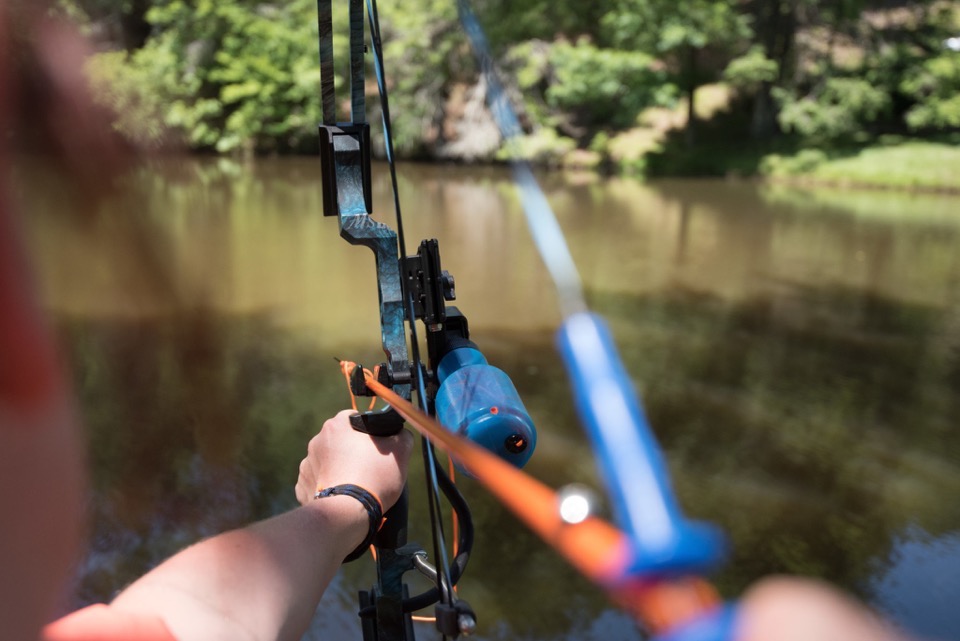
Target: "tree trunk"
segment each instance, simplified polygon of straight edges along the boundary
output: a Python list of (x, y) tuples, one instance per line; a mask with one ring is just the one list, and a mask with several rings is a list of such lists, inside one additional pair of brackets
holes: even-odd
[(150, 35), (152, 27), (146, 19), (146, 14), (150, 7), (150, 2), (146, 0), (132, 0), (129, 11), (121, 14), (119, 19), (124, 48), (129, 52), (142, 48)]
[(684, 134), (685, 143), (687, 147), (693, 147), (696, 143), (697, 118), (695, 107), (695, 96), (698, 85), (697, 50), (692, 47), (688, 47), (685, 68), (686, 88), (688, 99), (688, 108), (687, 121)]
[(764, 83), (754, 98), (750, 129), (751, 138), (758, 140), (765, 140), (773, 137), (779, 132), (776, 117), (776, 109), (770, 92), (771, 88), (771, 83)]

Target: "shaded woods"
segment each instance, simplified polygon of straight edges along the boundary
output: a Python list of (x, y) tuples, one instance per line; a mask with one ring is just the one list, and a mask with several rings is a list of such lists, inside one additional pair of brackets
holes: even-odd
[[(528, 133), (520, 153), (538, 162), (670, 173), (715, 173), (703, 156), (723, 144), (725, 157), (751, 152), (758, 157), (740, 164), (738, 170), (758, 172), (761, 153), (811, 151), (794, 162), (814, 166), (832, 149), (886, 140), (892, 136), (941, 137), (960, 128), (960, 52), (956, 51), (960, 20), (955, 3), (922, 0), (913, 2), (792, 0), (601, 0), (589, 3), (569, 2), (478, 0), (476, 4)], [(100, 99), (117, 110), (119, 129), (137, 140), (156, 143), (170, 136), (199, 151), (262, 153), (311, 152), (320, 116), (315, 1), (301, 0), (268, 3), (243, 0), (61, 0), (60, 4), (99, 45), (101, 50), (88, 69)], [(454, 1), (418, 0), (380, 3), (398, 149), (407, 157), (483, 161), (502, 158), (499, 136), (485, 108), (485, 90), (460, 27)], [(345, 42), (338, 42), (341, 61), (346, 58)], [(337, 16), (345, 33), (345, 9)]]

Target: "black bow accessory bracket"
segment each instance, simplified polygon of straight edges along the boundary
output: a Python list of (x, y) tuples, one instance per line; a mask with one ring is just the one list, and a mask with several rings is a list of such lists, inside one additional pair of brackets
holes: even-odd
[[(319, 136), (323, 201), (323, 212), (325, 216), (336, 216), (340, 214), (353, 215), (372, 212), (372, 194), (370, 128), (368, 123), (339, 123), (335, 125), (319, 125)], [(360, 206), (364, 211), (357, 211)]]

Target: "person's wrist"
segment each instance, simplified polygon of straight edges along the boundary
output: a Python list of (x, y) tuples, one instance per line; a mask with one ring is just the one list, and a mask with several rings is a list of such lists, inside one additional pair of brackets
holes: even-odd
[(337, 547), (338, 556), (345, 557), (359, 546), (367, 535), (369, 521), (367, 512), (363, 505), (352, 497), (343, 495), (333, 495), (320, 500), (313, 499), (305, 505), (306, 509), (323, 517), (327, 521), (332, 523), (335, 527), (338, 535), (330, 538)]
[(366, 534), (360, 543), (345, 557), (344, 561), (349, 562), (362, 556), (373, 543), (374, 539), (382, 524), (384, 511), (382, 502), (379, 498), (364, 487), (352, 484), (343, 484), (327, 487), (318, 487), (313, 498), (323, 500), (338, 497), (347, 497), (354, 500), (365, 512), (367, 525)]

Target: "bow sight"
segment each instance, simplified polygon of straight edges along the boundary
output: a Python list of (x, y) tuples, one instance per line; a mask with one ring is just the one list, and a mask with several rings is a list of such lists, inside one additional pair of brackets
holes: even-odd
[[(318, 0), (323, 122), (319, 127), (324, 216), (338, 216), (341, 236), (352, 244), (370, 247), (375, 257), (380, 308), (381, 340), (386, 359), (379, 369), (378, 381), (407, 400), (415, 386), (421, 407), (450, 429), (466, 436), (519, 467), (528, 461), (536, 445), (536, 431), (508, 375), (490, 365), (470, 338), (467, 318), (456, 308), (445, 303), (455, 299), (454, 278), (441, 268), (438, 241), (423, 240), (416, 255), (406, 256), (393, 155), (388, 99), (383, 74), (383, 61), (375, 0), (367, 0), (373, 59), (380, 91), (386, 155), (389, 163), (397, 220), (397, 231), (371, 217), (373, 207), (370, 131), (365, 108), (365, 44), (362, 0), (349, 0), (351, 113), (349, 122), (337, 122), (331, 0)], [(368, 641), (413, 640), (410, 613), (439, 601), (436, 610), (437, 627), (446, 637), (471, 632), (476, 620), (465, 601), (458, 600), (452, 588), (466, 567), (473, 541), (473, 528), (467, 504), (436, 460), (431, 445), (423, 444), (437, 568), (427, 563), (422, 548), (407, 544), (407, 492), (389, 512), (374, 544), (377, 549), (378, 584), (360, 595), (364, 637)], [(351, 420), (354, 428), (375, 435), (392, 435), (403, 429), (403, 419), (390, 407), (377, 412), (358, 413)], [(461, 523), (456, 556), (448, 562), (439, 517), (439, 491), (446, 496)], [(436, 588), (410, 598), (402, 579), (404, 572), (416, 568), (436, 582)], [(370, 395), (359, 366), (352, 375), (351, 388), (355, 394)], [(426, 330), (427, 364), (421, 362), (416, 323), (419, 319)], [(404, 327), (409, 327), (410, 352)]]

